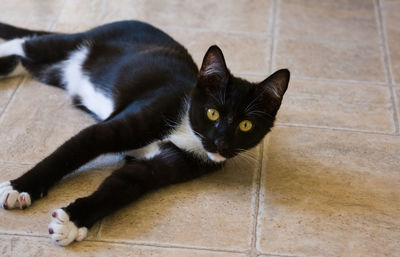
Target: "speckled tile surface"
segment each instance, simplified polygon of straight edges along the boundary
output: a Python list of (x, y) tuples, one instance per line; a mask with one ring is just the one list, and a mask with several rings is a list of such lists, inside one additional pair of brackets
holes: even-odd
[[(33, 29), (67, 32), (81, 31), (103, 23), (125, 19), (139, 19), (160, 27), (188, 48), (198, 65), (209, 45), (218, 43), (225, 53), (228, 66), (233, 72), (253, 81), (260, 81), (276, 69), (286, 67), (292, 71), (292, 80), (277, 119), (277, 125), (260, 146), (252, 151), (247, 159), (233, 159), (224, 170), (197, 180), (156, 191), (99, 222), (92, 228), (86, 241), (63, 248), (53, 245), (47, 236), (47, 226), (52, 210), (66, 205), (78, 197), (90, 194), (112, 170), (111, 166), (97, 167), (115, 159), (102, 157), (82, 171), (67, 177), (51, 190), (46, 198), (33, 204), (28, 210), (0, 211), (0, 256), (172, 256), (261, 257), (284, 256), (400, 256), (400, 65), (399, 0), (285, 0), (201, 1), (121, 0), (111, 1), (45, 0), (39, 1), (1, 0), (0, 21)], [(17, 177), (50, 153), (71, 136), (95, 121), (71, 106), (69, 100), (61, 90), (22, 77), (0, 80), (0, 181)]]

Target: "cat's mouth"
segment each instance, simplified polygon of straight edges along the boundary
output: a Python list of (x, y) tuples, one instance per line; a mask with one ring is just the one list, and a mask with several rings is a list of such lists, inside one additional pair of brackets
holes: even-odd
[(217, 162), (222, 162), (226, 160), (226, 157), (222, 156), (221, 154), (217, 152), (215, 153), (207, 152), (207, 155), (212, 161)]

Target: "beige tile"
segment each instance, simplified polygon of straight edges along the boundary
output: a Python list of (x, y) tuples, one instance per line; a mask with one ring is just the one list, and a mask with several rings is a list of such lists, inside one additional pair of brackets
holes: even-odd
[(69, 138), (77, 133), (82, 129), (93, 123), (92, 119), (87, 115), (72, 106), (65, 92), (60, 89), (43, 85), (28, 78), (20, 87), (14, 100), (0, 123), (0, 141), (3, 145), (0, 149), (0, 161), (6, 161), (32, 163), (39, 161), (48, 155)]
[(280, 2), (280, 16), (278, 21), (280, 34), (301, 37), (310, 37), (318, 39), (335, 40), (344, 40), (379, 43), (379, 37), (376, 20), (373, 1), (371, 0), (343, 0), (339, 1), (335, 0), (322, 1), (316, 0), (286, 0)]
[(274, 129), (265, 152), (266, 157), (263, 168), (257, 248), (266, 253), (314, 256), (396, 256), (400, 251), (400, 181), (399, 163), (400, 159), (400, 137), (313, 129), (289, 128), (278, 127)]
[(331, 41), (321, 41), (299, 40), (280, 38), (278, 44), (274, 58), (275, 68), (287, 67), (291, 70), (293, 75), (299, 77), (303, 77), (320, 78), (342, 80), (377, 82), (386, 82), (382, 61), (380, 48), (378, 44), (372, 44), (350, 43)]
[(6, 257), (10, 257), (11, 255), (11, 241), (10, 236), (2, 235), (0, 235), (0, 255)]
[(204, 1), (195, 1), (187, 0), (183, 1), (175, 0), (162, 3), (159, 1), (146, 1), (143, 18), (145, 20), (160, 26), (176, 26), (190, 28), (198, 28), (224, 32), (267, 33), (269, 25), (271, 1), (255, 1), (245, 0), (241, 1), (225, 0), (216, 2), (208, 0)]
[(277, 118), (277, 122), (306, 125), (335, 127), (392, 133), (395, 129), (395, 125), (393, 119), (393, 107), (391, 103), (391, 98), (390, 89), (382, 86), (372, 86), (352, 84), (304, 81), (291, 80), (290, 84)]
[(0, 79), (0, 116), (5, 110), (5, 109), (9, 103), (11, 98), (18, 86), (21, 81), (21, 78), (10, 78), (6, 79)]
[(1, 3), (2, 12), (0, 14), (0, 20), (5, 22), (9, 19), (33, 20), (35, 21), (42, 20), (49, 20), (54, 21), (59, 14), (63, 6), (64, 0), (48, 0), (34, 1), (12, 0), (2, 0)]
[(390, 55), (393, 74), (395, 82), (398, 84), (400, 83), (400, 47), (399, 43), (400, 39), (400, 29), (399, 25), (400, 23), (400, 2), (393, 0), (384, 0), (383, 3), (383, 11), (382, 9), (383, 14), (384, 24), (386, 29)]
[[(47, 236), (48, 232), (47, 228), (52, 211), (58, 208), (67, 206), (71, 202), (80, 197), (83, 197), (92, 193), (105, 178), (110, 174), (111, 170), (88, 170), (71, 175), (65, 178), (49, 191), (48, 195), (44, 198), (36, 201), (26, 210), (8, 210), (0, 209), (0, 233), (22, 234)], [(8, 164), (0, 164), (0, 181), (5, 181), (14, 179), (26, 172), (32, 166), (28, 165)], [(97, 234), (100, 224), (96, 224), (89, 232), (89, 239)]]
[(62, 247), (56, 246), (50, 243), (50, 240), (39, 238), (12, 237), (12, 246), (13, 256), (28, 256), (25, 254), (29, 253), (29, 256), (47, 257), (60, 256), (108, 256), (106, 257), (135, 256), (145, 257), (149, 256), (182, 257), (226, 257), (230, 256), (235, 257), (244, 257), (245, 255), (233, 253), (217, 252), (202, 250), (195, 250), (172, 248), (163, 248), (147, 246), (134, 246), (119, 244), (100, 242), (90, 242), (84, 241), (79, 243), (75, 243), (67, 247)]
[[(258, 162), (243, 158), (234, 160), (223, 170), (187, 183), (171, 186), (147, 195), (128, 207), (103, 220), (101, 230), (99, 234), (99, 239), (117, 241), (181, 245), (185, 246), (208, 247), (222, 249), (245, 250), (250, 249), (252, 216), (252, 205), (254, 188), (253, 179), (257, 170)], [(257, 148), (252, 153), (252, 157), (257, 158)]]
[(166, 2), (160, 1), (126, 0), (118, 1), (118, 4), (108, 1), (85, 1), (71, 0), (66, 2), (65, 7), (59, 19), (59, 23), (70, 23), (68, 24), (86, 23), (98, 25), (113, 21), (128, 19), (137, 19), (152, 23), (157, 26), (175, 26), (189, 28), (198, 28), (216, 31), (231, 32), (244, 32), (267, 33), (269, 25), (269, 11), (271, 4), (271, 0), (263, 1), (240, 1), (226, 0), (216, 3), (213, 1), (181, 1), (175, 0)]
[(165, 28), (165, 31), (176, 40), (186, 47), (199, 67), (208, 48), (212, 45), (216, 44), (221, 48), (224, 54), (228, 68), (234, 73), (248, 73), (267, 74), (268, 69), (269, 49), (270, 41), (268, 37), (262, 36), (254, 36), (236, 35), (212, 32), (201, 32), (192, 30), (171, 28)]
[(63, 10), (58, 19), (58, 23), (63, 24), (68, 24), (72, 25), (81, 24), (84, 26), (96, 26), (107, 23), (121, 20), (138, 19), (140, 18), (140, 13), (143, 7), (145, 0), (120, 0), (117, 4), (114, 2), (97, 0), (91, 1), (68, 0), (65, 3)]

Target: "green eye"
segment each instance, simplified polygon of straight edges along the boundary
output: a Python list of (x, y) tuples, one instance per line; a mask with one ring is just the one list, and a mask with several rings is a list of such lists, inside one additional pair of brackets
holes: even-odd
[(219, 112), (215, 109), (208, 109), (207, 111), (207, 115), (208, 119), (212, 120), (210, 121), (215, 121), (219, 119)]
[(251, 130), (252, 126), (253, 126), (251, 121), (247, 120), (242, 120), (244, 121), (240, 122), (239, 126), (240, 130), (244, 132), (249, 132), (247, 131)]

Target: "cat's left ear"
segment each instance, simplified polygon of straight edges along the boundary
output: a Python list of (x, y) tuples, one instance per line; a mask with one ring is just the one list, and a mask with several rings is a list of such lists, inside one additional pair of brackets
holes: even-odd
[(274, 110), (272, 111), (277, 111), (279, 108), (284, 95), (287, 89), (290, 78), (290, 73), (288, 69), (282, 69), (277, 71), (270, 76), (266, 79), (258, 84), (256, 91), (257, 96), (261, 96), (264, 99), (269, 99), (269, 104)]
[(199, 86), (211, 89), (220, 87), (228, 83), (229, 77), (229, 71), (226, 66), (225, 60), (223, 54), (221, 50), (218, 46), (214, 45), (209, 48), (204, 57), (201, 68), (199, 72)]

